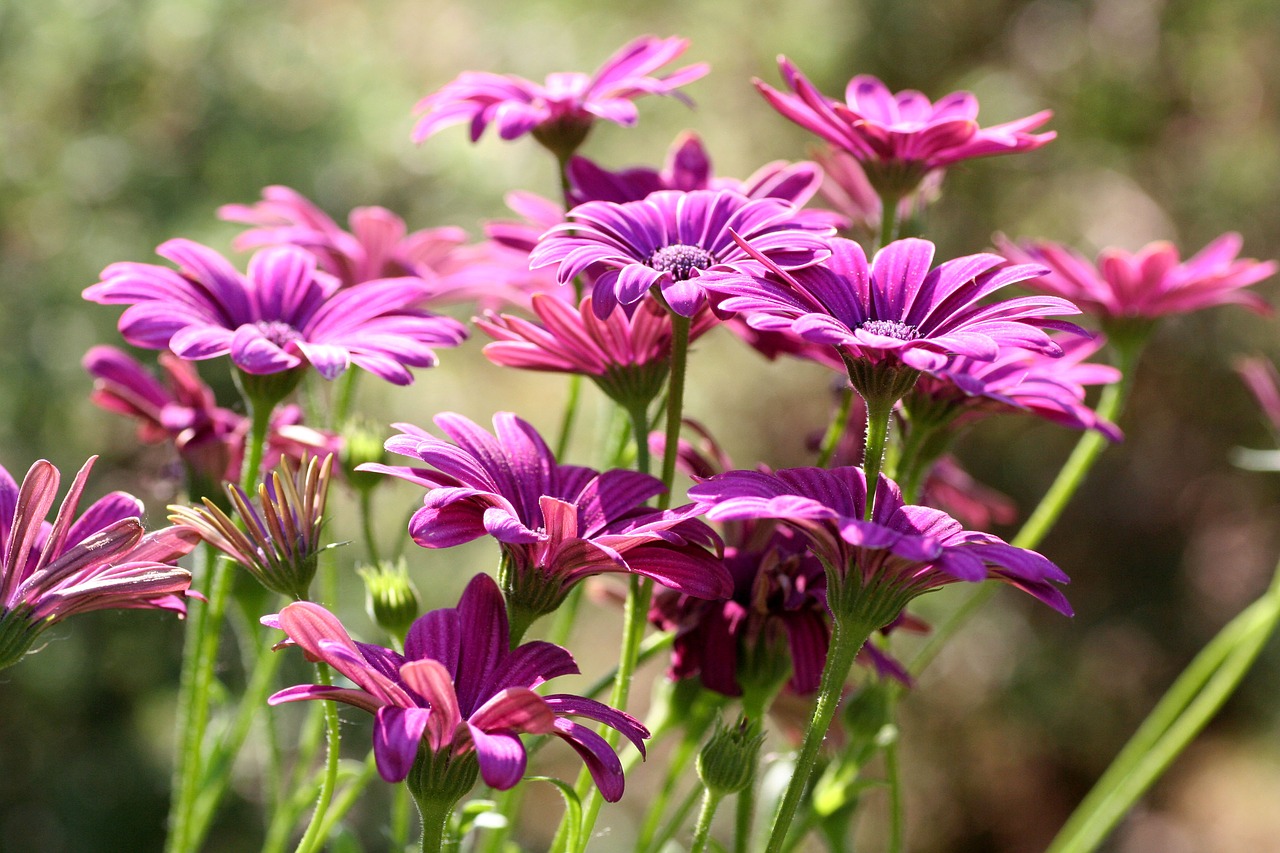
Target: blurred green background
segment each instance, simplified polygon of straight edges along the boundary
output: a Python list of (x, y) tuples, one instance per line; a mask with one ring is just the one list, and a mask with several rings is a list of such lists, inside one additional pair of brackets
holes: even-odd
[[(1005, 0), (740, 2), (655, 0), (629, 12), (568, 0), (436, 2), (311, 0), (265, 3), (242, 0), (18, 0), (0, 5), (0, 459), (17, 478), (37, 456), (73, 471), (89, 453), (103, 454), (89, 490), (128, 489), (147, 499), (155, 525), (171, 495), (163, 452), (135, 447), (130, 424), (92, 409), (79, 358), (92, 343), (117, 343), (117, 310), (83, 302), (79, 292), (111, 261), (155, 261), (154, 246), (179, 235), (226, 250), (237, 229), (215, 220), (218, 204), (254, 201), (265, 184), (288, 184), (342, 220), (353, 205), (384, 204), (418, 227), (460, 224), (477, 236), (480, 219), (504, 216), (502, 194), (516, 188), (554, 195), (552, 163), (531, 141), (468, 143), (462, 127), (412, 145), (413, 103), (467, 68), (541, 77), (549, 71), (593, 68), (624, 41), (646, 32), (692, 38), (686, 61), (709, 61), (713, 73), (690, 87), (696, 112), (668, 99), (643, 100), (638, 128), (598, 127), (582, 152), (611, 167), (658, 163), (680, 129), (697, 129), (723, 175), (744, 176), (769, 159), (803, 157), (814, 139), (771, 111), (748, 82), (753, 75), (777, 84), (775, 55), (785, 53), (825, 92), (836, 95), (855, 72), (938, 96), (963, 87), (977, 92), (988, 124), (1052, 108), (1058, 140), (1034, 154), (972, 162), (951, 172), (925, 226), (944, 258), (985, 249), (993, 232), (1058, 239), (1086, 251), (1172, 238), (1188, 255), (1225, 230), (1242, 231), (1248, 257), (1280, 256), (1280, 7), (1272, 0)], [(1280, 477), (1232, 469), (1230, 448), (1275, 443), (1230, 366), (1240, 353), (1279, 355), (1274, 322), (1228, 307), (1165, 323), (1144, 357), (1122, 444), (1109, 452), (1043, 550), (1072, 576), (1073, 621), (1006, 593), (943, 656), (903, 708), (911, 850), (1037, 852), (1179, 669), (1217, 628), (1264, 588), (1280, 547)], [(81, 616), (51, 633), (43, 651), (0, 677), (0, 851), (157, 850), (162, 842), (180, 625), (156, 613)], [(1236, 698), (1108, 843), (1123, 853), (1272, 850), (1280, 833), (1280, 650), (1273, 643)], [(710, 336), (695, 357), (689, 412), (719, 430), (738, 464), (805, 462), (803, 437), (826, 416), (828, 375), (808, 365), (768, 365), (726, 336)], [(406, 390), (363, 389), (362, 399), (375, 421), (427, 424), (434, 411), (457, 410), (485, 423), (495, 410), (512, 409), (550, 432), (564, 387), (557, 378), (504, 373), (483, 360), (474, 340)], [(959, 453), (977, 476), (1031, 507), (1075, 438), (1057, 427), (1008, 419), (967, 435)], [(414, 551), (412, 572), (442, 607), (490, 555)], [(234, 795), (208, 849), (256, 850), (261, 820), (249, 785)], [(379, 791), (352, 817), (353, 836), (381, 850)], [(398, 530), (421, 494), (406, 489), (384, 498), (386, 535)], [(361, 631), (359, 588), (348, 578), (338, 609)], [(920, 603), (925, 615), (948, 612), (965, 593), (953, 587)], [(591, 620), (606, 651), (616, 641), (616, 617), (605, 610)], [(624, 837), (642, 795), (604, 815)], [(870, 794), (865, 835), (874, 850), (884, 798)], [(350, 754), (365, 754), (365, 721), (349, 713)], [(640, 791), (658, 778), (652, 767), (628, 780)], [(204, 373), (230, 392), (214, 364)], [(336, 536), (357, 527), (339, 517)]]

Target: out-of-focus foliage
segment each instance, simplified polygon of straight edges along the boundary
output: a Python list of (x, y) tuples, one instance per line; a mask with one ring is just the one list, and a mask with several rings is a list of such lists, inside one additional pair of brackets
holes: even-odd
[[(555, 193), (551, 162), (529, 142), (469, 144), (459, 127), (415, 147), (409, 141), (414, 101), (468, 67), (540, 77), (550, 70), (590, 69), (626, 39), (647, 32), (691, 37), (690, 61), (710, 61), (713, 74), (691, 87), (696, 113), (670, 100), (642, 102), (639, 128), (598, 127), (584, 152), (611, 167), (658, 161), (679, 129), (697, 128), (722, 174), (743, 176), (770, 159), (800, 157), (813, 140), (765, 106), (748, 78), (778, 82), (773, 56), (787, 53), (823, 91), (835, 94), (860, 71), (937, 96), (961, 87), (977, 92), (989, 123), (1052, 107), (1059, 140), (1031, 155), (975, 162), (954, 170), (924, 227), (946, 255), (982, 250), (994, 230), (1072, 242), (1085, 251), (1169, 237), (1191, 252), (1225, 229), (1241, 230), (1250, 257), (1280, 256), (1280, 8), (1271, 0), (1010, 0), (729, 2), (657, 0), (630, 11), (568, 0), (436, 2), (311, 0), (51, 0), (0, 4), (0, 463), (18, 475), (39, 455), (66, 467), (97, 451), (118, 465), (92, 488), (124, 487), (149, 498), (158, 521), (160, 458), (132, 447), (130, 426), (90, 409), (79, 357), (93, 343), (116, 343), (115, 310), (83, 303), (78, 293), (114, 260), (154, 261), (153, 247), (171, 236), (193, 237), (225, 250), (233, 229), (213, 217), (218, 204), (253, 201), (264, 184), (292, 185), (339, 217), (356, 204), (384, 204), (417, 229), (502, 215), (501, 195), (516, 188)], [(1005, 598), (959, 640), (905, 706), (905, 775), (915, 850), (1037, 851), (1191, 652), (1262, 587), (1279, 550), (1276, 480), (1228, 468), (1231, 445), (1265, 445), (1263, 425), (1229, 368), (1232, 356), (1253, 350), (1280, 356), (1274, 323), (1223, 308), (1164, 326), (1143, 361), (1123, 444), (1110, 452), (1044, 549), (1071, 574), (1078, 618), (1069, 622)], [(155, 614), (98, 614), (57, 632), (45, 651), (4, 674), (0, 698), (0, 850), (155, 850), (163, 833), (179, 626)], [(1277, 658), (1273, 651), (1225, 714), (1119, 834), (1114, 850), (1265, 850), (1278, 834)], [(803, 461), (802, 435), (825, 416), (827, 375), (801, 366), (767, 366), (732, 341), (714, 338), (696, 353), (689, 411), (723, 432), (739, 463)], [(432, 412), (451, 408), (480, 419), (509, 408), (544, 426), (554, 422), (560, 384), (501, 376), (469, 346), (400, 394), (370, 394), (381, 418), (425, 423)], [(1030, 507), (1074, 438), (1053, 427), (1008, 422), (974, 433), (961, 449), (975, 473)], [(215, 837), (216, 850), (256, 849), (258, 816), (251, 801), (233, 801)], [(416, 553), (413, 571), (425, 590), (441, 572), (457, 587), (470, 572)], [(960, 599), (949, 591), (923, 601), (925, 615), (943, 613)], [(723, 380), (750, 375), (749, 388)]]

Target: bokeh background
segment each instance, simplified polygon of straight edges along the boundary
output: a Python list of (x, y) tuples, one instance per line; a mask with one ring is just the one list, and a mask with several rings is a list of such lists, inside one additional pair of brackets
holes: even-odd
[[(126, 488), (146, 498), (156, 524), (171, 493), (164, 454), (134, 445), (131, 425), (92, 409), (79, 358), (92, 343), (117, 343), (116, 310), (83, 302), (79, 292), (111, 261), (153, 261), (156, 244), (181, 235), (227, 250), (236, 229), (214, 218), (218, 204), (253, 201), (267, 183), (293, 186), (341, 220), (353, 205), (384, 204), (418, 227), (461, 224), (478, 237), (480, 220), (504, 215), (502, 195), (515, 188), (555, 195), (552, 163), (531, 141), (468, 143), (461, 127), (412, 145), (413, 103), (466, 68), (540, 77), (551, 70), (591, 69), (625, 40), (646, 32), (692, 38), (686, 60), (711, 62), (712, 74), (690, 87), (696, 112), (668, 99), (642, 101), (638, 128), (598, 127), (582, 152), (611, 167), (658, 163), (679, 130), (697, 129), (723, 175), (744, 176), (769, 159), (803, 157), (814, 140), (770, 110), (748, 82), (754, 75), (776, 84), (775, 55), (785, 53), (824, 91), (836, 95), (855, 72), (938, 96), (962, 87), (978, 93), (987, 124), (1053, 108), (1058, 141), (1035, 153), (973, 162), (952, 172), (924, 227), (946, 257), (983, 250), (994, 231), (1066, 241), (1086, 252), (1171, 238), (1189, 255), (1226, 229), (1242, 231), (1249, 257), (1280, 256), (1280, 7), (1272, 0), (792, 0), (654, 0), (630, 11), (571, 0), (363, 0), (50, 0), (0, 4), (0, 459), (16, 477), (41, 455), (72, 471), (91, 453), (102, 454), (90, 491)], [(1280, 548), (1280, 477), (1232, 468), (1231, 448), (1276, 443), (1231, 367), (1246, 352), (1280, 356), (1275, 322), (1228, 307), (1165, 323), (1146, 352), (1124, 426), (1127, 441), (1109, 451), (1043, 549), (1072, 576), (1073, 621), (1009, 592), (957, 639), (904, 705), (904, 764), (912, 851), (1038, 851), (1177, 672), (1215, 630), (1265, 587)], [(161, 847), (181, 627), (157, 613), (85, 615), (53, 632), (40, 653), (0, 676), (0, 851), (129, 851)], [(1108, 843), (1124, 853), (1270, 850), (1280, 836), (1280, 651), (1273, 643), (1235, 698)], [(827, 413), (829, 376), (810, 365), (768, 365), (728, 337), (711, 336), (695, 355), (690, 412), (718, 430), (738, 464), (805, 462), (804, 438)], [(362, 402), (376, 423), (427, 422), (434, 411), (457, 410), (483, 422), (496, 410), (511, 409), (551, 431), (564, 388), (557, 378), (505, 374), (481, 359), (476, 339), (403, 391), (363, 387)], [(1027, 509), (1037, 500), (1076, 437), (1052, 426), (1008, 419), (967, 435), (959, 454), (974, 473)], [(488, 553), (409, 553), (428, 606), (446, 606)], [(249, 783), (233, 794), (208, 849), (257, 850), (261, 818)], [(380, 850), (381, 791), (353, 814), (350, 840)], [(419, 496), (409, 489), (384, 498), (384, 533), (392, 537)], [(612, 648), (618, 618), (605, 608), (593, 617), (594, 645)], [(965, 593), (953, 587), (921, 602), (924, 615), (946, 613)], [(348, 577), (338, 609), (361, 626), (360, 590)], [(883, 803), (870, 793), (865, 835), (873, 850)], [(361, 756), (369, 741), (354, 713), (347, 748)], [(627, 804), (604, 816), (626, 837)], [(216, 364), (205, 375), (230, 393)], [(357, 529), (340, 516), (335, 535)], [(642, 769), (631, 784), (654, 785)]]

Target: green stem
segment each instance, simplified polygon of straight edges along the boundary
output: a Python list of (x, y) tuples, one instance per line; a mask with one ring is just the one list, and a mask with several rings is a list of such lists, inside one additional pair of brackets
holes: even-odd
[(566, 456), (580, 405), (583, 377), (578, 374), (572, 374), (568, 381), (568, 393), (555, 450), (556, 459), (562, 461)]
[[(374, 754), (370, 753), (360, 771), (334, 800), (326, 815), (321, 828), (320, 837), (325, 838), (329, 837), (338, 821), (347, 813), (356, 802), (376, 773), (376, 763)], [(404, 819), (405, 825), (402, 837), (395, 835), (396, 828), (393, 823), (392, 843), (399, 845), (393, 848), (398, 853), (404, 850), (408, 843), (408, 817), (407, 812)], [(397, 785), (393, 796), (398, 799), (401, 791), (405, 792), (405, 806), (407, 810), (407, 786)]]
[(390, 828), (392, 850), (398, 853), (405, 850), (408, 844), (410, 828), (410, 795), (406, 785), (396, 785), (392, 795), (391, 821)]
[(673, 326), (672, 352), (667, 399), (667, 414), (662, 473), (661, 478), (666, 490), (659, 498), (659, 509), (667, 509), (671, 507), (679, 437), (681, 429), (690, 327), (690, 319), (668, 310)]
[(360, 371), (351, 366), (336, 383), (337, 395), (330, 416), (328, 426), (333, 429), (340, 428), (345, 424), (351, 409), (355, 389)]
[(697, 755), (701, 739), (709, 725), (708, 721), (688, 730), (668, 759), (666, 774), (662, 785), (656, 792), (648, 810), (645, 821), (637, 837), (636, 849), (644, 851), (654, 850), (661, 845), (662, 841), (654, 842), (669, 803), (687, 769)]
[(671, 818), (654, 840), (652, 845), (645, 853), (654, 853), (665, 848), (668, 841), (675, 836), (687, 819), (689, 813), (698, 800), (699, 786), (694, 786), (687, 794)]
[(431, 801), (418, 800), (418, 805), (422, 821), (422, 832), (421, 849), (422, 853), (442, 853), (445, 847), (449, 819), (453, 809), (452, 805)]
[(690, 853), (703, 853), (707, 848), (711, 824), (722, 796), (713, 792), (709, 789), (704, 789), (702, 803), (693, 836)]
[(1051, 842), (1046, 853), (1087, 853), (1097, 848), (1128, 810), (1194, 738), (1232, 694), (1280, 622), (1280, 564), (1266, 593), (1227, 624), (1201, 651), (1178, 677)]
[(881, 217), (881, 226), (878, 238), (877, 250), (886, 246), (897, 237), (898, 215), (898, 206), (902, 196), (888, 191), (881, 193), (882, 212)]
[(372, 499), (373, 490), (361, 490), (359, 494), (359, 505), (362, 531), (371, 565), (380, 566), (380, 558), (373, 527)]
[(880, 472), (883, 464), (891, 417), (896, 400), (870, 399), (867, 402), (867, 417), (866, 448), (863, 463), (867, 487), (864, 519), (868, 520), (872, 518), (874, 498)]
[[(316, 806), (309, 824), (297, 848), (297, 853), (307, 853), (319, 849), (325, 838), (321, 833), (324, 825), (324, 818), (332, 799), (337, 780), (340, 745), (339, 721), (336, 707), (333, 702), (324, 702), (325, 717), (327, 734), (327, 753), (325, 770)], [(332, 685), (332, 678), (328, 665), (318, 662), (316, 666), (317, 677), (320, 684), (327, 687)]]
[(887, 853), (903, 853), (905, 840), (905, 813), (903, 801), (900, 769), (897, 748), (898, 742), (896, 738), (885, 747), (885, 766), (889, 790), (890, 820)]
[(842, 694), (843, 686), (859, 650), (876, 627), (837, 617), (834, 621), (827, 658), (822, 672), (817, 700), (790, 780), (773, 820), (766, 853), (780, 853), (784, 847), (788, 831), (801, 800), (810, 783), (816, 767), (820, 748), (831, 725)]
[(855, 392), (850, 388), (844, 388), (841, 393), (841, 403), (835, 415), (831, 421), (821, 443), (817, 466), (823, 468), (829, 465), (837, 450), (840, 442), (846, 430), (852, 408)]
[(627, 413), (630, 420), (632, 432), (636, 449), (636, 470), (646, 474), (650, 473), (651, 464), (648, 443), (649, 423), (647, 413), (647, 404), (635, 404), (627, 407)]
[(736, 796), (735, 827), (734, 838), (734, 853), (747, 853), (754, 823), (755, 805), (755, 775), (754, 772), (751, 782), (741, 791)]

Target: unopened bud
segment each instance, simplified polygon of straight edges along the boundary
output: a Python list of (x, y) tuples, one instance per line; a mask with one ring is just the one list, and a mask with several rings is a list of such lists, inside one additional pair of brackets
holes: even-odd
[(384, 447), (384, 437), (380, 429), (360, 419), (354, 419), (347, 422), (341, 431), (342, 447), (339, 460), (345, 481), (358, 491), (368, 493), (387, 479), (384, 475), (374, 472), (357, 470), (359, 465), (367, 463), (386, 463), (386, 455)]
[(757, 723), (741, 717), (735, 725), (727, 727), (717, 720), (716, 728), (711, 737), (703, 747), (697, 758), (697, 770), (700, 778), (708, 790), (720, 795), (736, 794), (746, 789), (753, 779), (759, 750), (765, 736)]
[(361, 568), (359, 573), (364, 581), (367, 594), (366, 601), (369, 614), (376, 624), (393, 636), (403, 641), (409, 629), (420, 613), (418, 593), (408, 575), (406, 564), (402, 559), (394, 565), (384, 562), (375, 567)]

